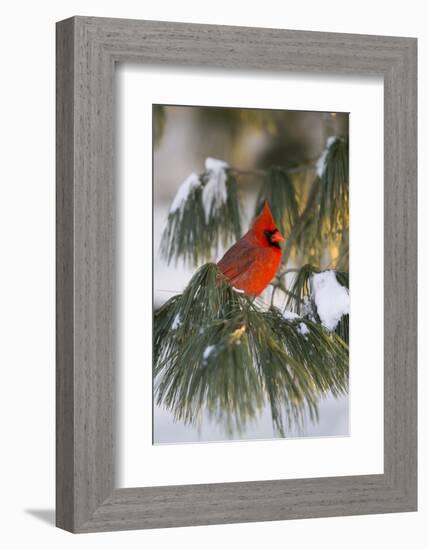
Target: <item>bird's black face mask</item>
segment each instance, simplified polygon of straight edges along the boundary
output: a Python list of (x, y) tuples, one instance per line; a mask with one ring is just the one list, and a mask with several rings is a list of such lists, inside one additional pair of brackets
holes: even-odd
[(274, 236), (280, 231), (276, 228), (273, 230), (265, 230), (264, 233), (268, 241), (269, 245), (280, 249), (281, 248), (280, 244), (278, 240), (274, 239)]

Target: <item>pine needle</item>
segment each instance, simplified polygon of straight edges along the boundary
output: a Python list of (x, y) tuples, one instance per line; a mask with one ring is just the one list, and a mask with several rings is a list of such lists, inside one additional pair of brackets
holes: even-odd
[(223, 277), (215, 264), (206, 264), (196, 272), (183, 294), (173, 297), (154, 313), (154, 370), (156, 403), (172, 411), (176, 419), (197, 426), (205, 410), (214, 419), (225, 424), (231, 432), (242, 431), (249, 422), (258, 416), (268, 403), (271, 410), (273, 427), (283, 436), (293, 427), (302, 428), (307, 417), (313, 420), (317, 418), (317, 401), (328, 392), (339, 396), (347, 391), (348, 377), (348, 355), (346, 343), (334, 333), (329, 333), (320, 324), (304, 319), (306, 330), (302, 331), (302, 319), (286, 320), (276, 308), (263, 311), (245, 295), (235, 292)]
[(321, 176), (320, 203), (318, 218), (318, 224), (320, 235), (330, 235), (341, 232), (349, 226), (349, 184), (348, 161), (348, 142), (343, 139), (336, 139), (329, 148), (326, 159), (325, 168)]
[[(286, 309), (297, 313), (306, 319), (311, 319), (317, 323), (321, 322), (312, 299), (310, 287), (310, 280), (313, 274), (322, 271), (317, 267), (307, 264), (294, 273), (292, 282), (287, 293)], [(340, 320), (334, 332), (349, 346), (349, 315), (344, 315)], [(339, 284), (349, 289), (349, 277), (347, 272), (339, 271), (335, 271), (336, 278)]]
[(196, 266), (205, 261), (212, 261), (216, 258), (220, 246), (226, 247), (241, 237), (240, 209), (237, 185), (235, 178), (229, 173), (226, 181), (227, 195), (227, 200), (219, 209), (211, 209), (207, 218), (204, 208), (202, 197), (203, 188), (206, 182), (206, 174), (201, 174), (200, 179), (201, 185), (191, 191), (182, 207), (169, 213), (166, 225), (162, 235), (160, 252), (167, 263), (176, 262), (181, 259), (187, 264)]

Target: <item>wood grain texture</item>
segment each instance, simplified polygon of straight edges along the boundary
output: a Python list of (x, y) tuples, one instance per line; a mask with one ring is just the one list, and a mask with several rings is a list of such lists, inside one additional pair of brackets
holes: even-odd
[[(416, 404), (416, 244), (416, 39), (143, 21), (77, 17), (57, 23), (57, 525), (72, 532), (84, 532), (288, 519), (295, 518), (410, 511), (416, 510), (417, 492)], [(384, 475), (379, 475), (184, 486), (119, 489), (114, 488), (115, 432), (114, 411), (115, 323), (115, 206), (113, 104), (115, 62), (202, 67), (221, 70), (278, 72), (334, 72), (340, 74), (382, 75), (384, 79), (385, 101), (385, 306)]]
[(74, 293), (74, 281), (73, 277), (74, 255), (73, 229), (74, 223), (74, 187), (73, 183), (74, 175), (74, 107), (73, 103), (74, 93), (74, 23), (62, 25), (56, 37), (56, 57), (57, 61), (56, 84), (57, 103), (56, 116), (56, 291), (56, 468), (56, 517), (57, 525), (65, 529), (72, 530), (74, 523), (74, 438), (73, 430), (74, 412), (74, 351), (73, 346), (74, 324), (73, 299)]

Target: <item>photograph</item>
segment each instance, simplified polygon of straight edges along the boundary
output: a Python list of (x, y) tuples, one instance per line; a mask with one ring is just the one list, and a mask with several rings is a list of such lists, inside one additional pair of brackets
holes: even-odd
[(170, 444), (314, 437), (349, 436), (349, 149), (349, 113), (154, 104), (152, 108), (153, 160), (153, 444)]

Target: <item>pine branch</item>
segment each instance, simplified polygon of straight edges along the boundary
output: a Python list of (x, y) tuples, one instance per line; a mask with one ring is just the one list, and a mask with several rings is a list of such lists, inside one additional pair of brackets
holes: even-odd
[[(321, 273), (321, 270), (317, 267), (308, 264), (297, 270), (288, 270), (281, 274), (280, 279), (288, 273), (295, 273), (293, 281), (287, 294), (286, 309), (293, 311), (304, 318), (308, 318), (318, 323), (321, 322), (314, 300), (313, 293), (311, 289), (311, 279), (313, 275)], [(345, 314), (339, 321), (335, 329), (335, 333), (347, 344), (349, 343), (349, 315)], [(338, 283), (349, 290), (349, 277), (347, 272), (339, 271), (334, 271)]]
[(348, 162), (348, 144), (347, 140), (341, 139), (335, 139), (328, 148), (325, 163), (325, 167), (321, 176), (320, 203), (318, 217), (318, 224), (320, 233), (328, 235), (341, 232), (348, 227), (349, 207), (349, 185)]
[[(344, 139), (332, 138), (333, 140), (320, 158), (323, 162), (319, 162), (317, 168), (318, 174), (312, 184), (304, 210), (293, 226), (291, 232), (288, 236), (283, 252), (283, 265), (287, 264), (292, 249), (298, 243), (302, 245), (302, 236), (314, 222), (317, 224), (316, 239), (325, 246), (326, 239), (334, 239), (337, 234), (342, 235), (343, 231), (347, 230), (349, 223), (349, 192), (348, 159), (348, 143)], [(316, 243), (312, 242), (310, 246), (314, 247)]]
[(227, 199), (219, 208), (207, 210), (203, 200), (203, 190), (207, 180), (205, 173), (198, 177), (200, 184), (191, 189), (180, 208), (170, 211), (167, 219), (167, 223), (162, 235), (160, 248), (162, 257), (169, 263), (180, 258), (185, 262), (198, 266), (199, 262), (213, 260), (220, 246), (225, 247), (240, 238), (241, 234), (240, 209), (237, 185), (232, 175), (228, 176), (226, 181)]
[[(335, 240), (348, 229), (348, 149), (346, 140), (335, 138), (329, 138), (328, 146), (317, 161), (312, 160), (294, 168), (273, 167), (269, 170), (244, 170), (229, 166), (221, 161), (214, 161), (223, 165), (223, 174), (227, 181), (227, 198), (220, 207), (212, 208), (208, 211), (204, 199), (204, 187), (210, 179), (210, 170), (203, 172), (198, 178), (199, 184), (192, 187), (185, 197), (179, 208), (172, 208), (168, 216), (167, 225), (162, 236), (161, 249), (162, 256), (169, 262), (182, 258), (185, 262), (197, 265), (202, 261), (211, 261), (217, 254), (220, 246), (226, 247), (241, 236), (240, 208), (238, 194), (238, 176), (252, 175), (262, 179), (262, 185), (256, 205), (256, 216), (265, 198), (269, 202), (280, 229), (286, 238), (283, 260), (284, 265), (288, 262), (292, 251), (321, 249), (327, 242)], [(315, 167), (319, 175), (314, 180), (302, 213), (298, 212), (301, 199), (298, 195), (291, 175), (297, 173), (306, 171)]]
[(299, 218), (293, 227), (291, 232), (288, 236), (283, 252), (283, 264), (285, 265), (289, 258), (291, 249), (304, 230), (308, 221), (312, 211), (316, 205), (319, 191), (320, 182), (319, 178), (315, 178), (304, 210)]
[(317, 416), (317, 403), (320, 396), (330, 392), (335, 396), (347, 392), (348, 376), (347, 346), (336, 334), (328, 332), (323, 326), (308, 319), (287, 319), (275, 307), (265, 311), (243, 294), (235, 292), (225, 280), (215, 264), (207, 264), (196, 272), (183, 294), (172, 298), (154, 313), (154, 367), (156, 403), (172, 411), (177, 419), (189, 424), (198, 424), (204, 411), (228, 426), (231, 431), (240, 431), (269, 404), (274, 428), (284, 435), (292, 427), (301, 427), (307, 417), (314, 420)]

